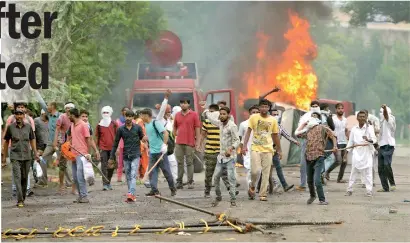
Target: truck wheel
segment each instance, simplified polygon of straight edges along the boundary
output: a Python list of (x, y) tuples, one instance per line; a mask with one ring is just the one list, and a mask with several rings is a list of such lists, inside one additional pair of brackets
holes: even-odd
[[(200, 173), (204, 170), (204, 166), (206, 166), (200, 162), (202, 161), (199, 161), (196, 157), (195, 155), (193, 160), (194, 168), (194, 173)], [(203, 162), (203, 156), (199, 153), (195, 152), (195, 153)]]

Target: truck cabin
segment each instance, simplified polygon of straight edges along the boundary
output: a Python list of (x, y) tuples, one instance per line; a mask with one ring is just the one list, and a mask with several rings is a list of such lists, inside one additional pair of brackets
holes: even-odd
[(172, 107), (180, 105), (180, 100), (186, 98), (190, 100), (191, 109), (195, 111), (199, 109), (198, 105), (200, 98), (198, 92), (195, 88), (197, 83), (197, 74), (196, 63), (185, 63), (179, 62), (175, 65), (167, 66), (162, 66), (149, 64), (139, 64), (137, 72), (137, 80), (134, 81), (132, 92), (129, 96), (128, 103), (133, 110), (138, 110), (146, 108), (151, 108), (155, 117), (160, 110), (155, 108), (156, 104), (161, 104), (164, 98), (164, 94), (168, 88), (173, 92), (168, 101), (168, 104)]

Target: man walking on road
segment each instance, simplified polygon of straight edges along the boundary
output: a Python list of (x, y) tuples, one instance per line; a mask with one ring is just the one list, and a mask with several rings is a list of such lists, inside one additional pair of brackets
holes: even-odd
[[(212, 204), (213, 207), (217, 206), (222, 199), (220, 187), (220, 180), (222, 175), (223, 169), (226, 169), (227, 171), (229, 183), (229, 190), (231, 206), (236, 208), (236, 169), (235, 167), (236, 151), (240, 143), (237, 126), (231, 119), (230, 114), (230, 110), (227, 106), (219, 109), (219, 111), (211, 112), (206, 109), (203, 114), (212, 124), (219, 127), (220, 133), (220, 151), (217, 157), (217, 161), (214, 174), (214, 182), (215, 186), (216, 198)], [(201, 108), (205, 108), (206, 104), (207, 103), (203, 103)]]
[[(308, 130), (306, 136), (307, 140), (306, 147), (307, 177), (307, 181), (310, 193), (310, 197), (306, 203), (311, 205), (316, 198), (315, 185), (319, 199), (319, 205), (327, 205), (328, 203), (325, 198), (323, 187), (321, 180), (321, 174), (324, 166), (325, 154), (324, 149), (325, 151), (326, 138), (332, 139), (334, 147), (333, 152), (337, 151), (336, 143), (336, 139), (334, 136), (332, 131), (326, 126), (318, 124)], [(320, 123), (320, 114), (319, 112), (317, 118), (312, 118), (318, 120), (318, 123)], [(302, 127), (308, 125), (305, 122)]]
[(115, 141), (110, 155), (109, 166), (112, 168), (114, 164), (114, 157), (118, 147), (120, 140), (122, 139), (124, 143), (123, 154), (124, 164), (126, 177), (127, 181), (128, 191), (126, 202), (136, 202), (136, 185), (137, 171), (140, 160), (141, 154), (141, 140), (146, 141), (146, 137), (145, 139), (142, 128), (138, 125), (133, 123), (134, 113), (130, 110), (125, 111), (125, 125), (120, 126), (116, 132)]
[[(204, 160), (206, 168), (205, 175), (205, 190), (204, 197), (209, 199), (212, 185), (212, 181), (216, 165), (217, 165), (217, 158), (220, 152), (220, 130), (218, 126), (214, 125), (207, 118), (202, 122), (201, 147), (202, 149), (202, 145), (206, 140), (204, 155)], [(230, 186), (229, 181), (227, 176), (227, 172), (222, 174), (222, 180), (229, 191)], [(209, 112), (211, 113), (219, 111), (219, 106), (215, 104), (211, 104), (209, 107)]]
[(171, 196), (176, 196), (176, 190), (168, 159), (167, 152), (168, 148), (167, 145), (169, 137), (169, 134), (162, 123), (152, 118), (152, 111), (149, 109), (145, 109), (141, 111), (141, 117), (145, 124), (145, 127), (148, 139), (150, 155), (149, 169), (153, 168), (156, 162), (163, 156), (160, 161), (152, 171), (149, 175), (151, 190), (146, 196), (154, 196), (160, 194), (157, 186), (158, 182), (158, 173), (160, 168), (168, 183), (168, 185), (171, 191)]
[[(395, 142), (395, 137), (396, 125), (395, 118), (392, 114), (391, 109), (387, 105), (383, 104), (380, 110), (380, 130), (379, 145), (380, 147), (378, 157), (378, 171), (380, 179), (382, 185), (382, 189), (379, 189), (378, 192), (387, 192), (396, 190), (396, 186), (392, 169), (391, 165), (396, 143)], [(389, 182), (390, 184), (390, 191), (389, 188)]]
[(108, 168), (108, 161), (111, 156), (111, 152), (113, 147), (116, 131), (117, 133), (117, 125), (111, 118), (113, 110), (110, 106), (104, 106), (101, 111), (102, 118), (96, 128), (95, 134), (97, 145), (100, 150), (101, 160), (101, 170), (104, 175), (103, 178), (103, 190), (105, 191), (109, 190), (113, 190), (111, 183), (111, 179), (113, 175), (115, 168)]
[[(2, 158), (2, 165), (5, 166), (8, 155), (8, 145), (11, 141), (10, 158), (12, 166), (12, 172), (14, 177), (14, 181), (16, 185), (17, 197), (17, 207), (24, 207), (24, 204), (26, 196), (26, 192), (28, 181), (28, 176), (31, 166), (31, 162), (33, 159), (38, 160), (38, 156), (37, 152), (34, 132), (31, 126), (23, 121), (25, 115), (23, 110), (15, 107), (15, 121), (8, 126), (7, 126), (4, 138), (5, 142), (3, 145)], [(32, 151), (33, 153), (35, 158), (32, 158)]]
[[(298, 135), (296, 133), (294, 134), (300, 138), (301, 138), (301, 147), (300, 168), (300, 179), (301, 181), (300, 186), (296, 187), (296, 190), (301, 191), (305, 191), (306, 189), (307, 177), (307, 172), (306, 155), (305, 157), (306, 151), (306, 143), (307, 143), (305, 135), (306, 134), (302, 134)], [(316, 112), (320, 114), (320, 103), (315, 100), (311, 102), (310, 107), (310, 111), (304, 114), (299, 120), (298, 127), (295, 132), (299, 130), (302, 130), (302, 126), (303, 126), (311, 119), (312, 113)]]
[[(117, 156), (117, 182), (122, 182), (122, 177), (124, 165), (123, 160), (124, 141), (121, 138), (119, 145), (118, 151), (115, 151), (115, 155)], [(120, 116), (117, 120), (117, 127), (120, 127), (124, 125), (126, 121), (126, 117), (125, 115), (129, 108), (125, 107), (123, 107), (121, 111), (121, 115)]]
[[(333, 120), (335, 127), (334, 131), (337, 138), (337, 148), (340, 149), (346, 148), (348, 137), (347, 120), (344, 116), (344, 108), (343, 104), (339, 103), (335, 105), (336, 111), (336, 116), (333, 116)], [(337, 183), (347, 183), (343, 178), (346, 166), (347, 166), (347, 158), (345, 150), (338, 150), (335, 155), (335, 161), (329, 168), (325, 173), (324, 177), (328, 180), (330, 179), (330, 174), (334, 169), (340, 165), (340, 168), (337, 180)]]
[[(352, 156), (352, 168), (346, 195), (351, 196), (353, 192), (353, 186), (355, 182), (357, 175), (360, 174), (364, 178), (367, 192), (367, 196), (371, 197), (373, 188), (373, 180), (372, 176), (373, 160), (374, 148), (373, 144), (376, 143), (376, 138), (373, 127), (368, 124), (366, 120), (367, 116), (365, 111), (360, 111), (357, 115), (357, 119), (359, 124), (355, 126), (351, 129), (349, 140), (347, 147), (358, 146), (348, 150), (349, 153), (353, 149)], [(367, 145), (368, 146), (359, 146), (362, 145)]]
[(194, 183), (193, 177), (194, 171), (194, 167), (193, 163), (195, 150), (199, 151), (200, 141), (200, 129), (201, 125), (200, 123), (198, 114), (190, 109), (190, 100), (187, 98), (183, 98), (185, 99), (180, 100), (181, 111), (177, 113), (175, 117), (174, 124), (173, 132), (176, 139), (175, 154), (178, 164), (178, 168), (177, 189), (183, 189), (183, 184), (182, 182), (184, 174), (184, 159), (186, 160), (188, 179), (188, 189), (193, 189), (194, 187), (193, 183)]
[(85, 178), (84, 173), (84, 163), (90, 163), (91, 157), (89, 154), (89, 147), (93, 147), (94, 151), (95, 151), (97, 160), (100, 160), (100, 154), (94, 143), (92, 141), (89, 128), (85, 122), (81, 120), (79, 110), (75, 108), (71, 108), (68, 113), (68, 117), (72, 123), (67, 135), (71, 141), (71, 145), (72, 151), (76, 157), (76, 161), (73, 161), (72, 165), (73, 179), (79, 192), (79, 196), (75, 202), (76, 203), (89, 203), (88, 197), (87, 187)]
[[(259, 102), (260, 114), (255, 114), (250, 117), (249, 122), (249, 126), (244, 140), (244, 144), (247, 144), (250, 138), (250, 135), (253, 130), (253, 133), (251, 151), (251, 181), (248, 192), (249, 199), (253, 200), (255, 197), (255, 188), (261, 167), (262, 169), (262, 180), (261, 189), (259, 195), (261, 201), (267, 201), (267, 189), (269, 182), (270, 169), (272, 165), (272, 159), (275, 152), (273, 148), (274, 143), (276, 146), (276, 151), (279, 155), (280, 160), (282, 158), (282, 154), (279, 136), (279, 128), (277, 120), (270, 115), (269, 112), (272, 103), (265, 99)], [(246, 145), (243, 149), (243, 153), (245, 156), (248, 151)]]

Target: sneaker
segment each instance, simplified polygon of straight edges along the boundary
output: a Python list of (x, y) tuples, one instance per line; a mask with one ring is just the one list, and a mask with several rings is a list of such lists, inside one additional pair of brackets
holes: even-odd
[(181, 183), (177, 183), (176, 186), (177, 189), (183, 189), (183, 184)]
[(396, 190), (396, 186), (391, 186), (390, 191), (395, 191)]
[(328, 202), (324, 201), (319, 201), (318, 205), (328, 205)]
[(188, 185), (188, 189), (194, 189), (194, 187), (193, 183), (189, 183)]
[(177, 192), (176, 188), (172, 188), (171, 190), (171, 194), (172, 198), (174, 196), (176, 196), (176, 190)]
[(34, 192), (30, 190), (29, 191), (28, 190), (26, 194), (28, 198), (29, 197), (30, 197), (34, 195)]
[(292, 185), (288, 186), (285, 188), (284, 189), (285, 193), (286, 192), (290, 190), (294, 187), (293, 183)]
[(352, 191), (347, 191), (345, 195), (346, 196), (352, 196)]
[(307, 200), (307, 204), (312, 204), (316, 199), (316, 197), (311, 197)]
[(108, 188), (109, 190), (113, 190), (111, 183), (110, 185), (109, 183)]
[(235, 201), (231, 201), (231, 203), (230, 201), (231, 207), (236, 207), (237, 206)]
[(24, 207), (24, 203), (22, 202), (18, 202), (16, 206), (20, 208)]
[(126, 201), (129, 202), (135, 202), (136, 201), (136, 197), (130, 193), (129, 194), (128, 192)]
[(103, 191), (105, 191), (109, 190), (109, 189), (108, 185), (104, 185), (103, 187)]
[(372, 197), (372, 195), (373, 197), (372, 192), (367, 192), (366, 195), (368, 197)]
[(376, 191), (379, 192), (390, 192), (388, 191), (387, 191), (382, 188)]
[(77, 202), (82, 203), (89, 203), (89, 199), (86, 197), (82, 197), (84, 198), (79, 198), (81, 199)]
[(205, 192), (204, 194), (204, 198), (210, 198), (211, 196), (210, 197), (210, 192)]
[(337, 183), (347, 183), (347, 181), (345, 180), (341, 180), (337, 181)]
[(149, 193), (145, 194), (147, 197), (153, 197), (151, 196), (159, 195), (159, 192), (150, 191)]
[(79, 203), (80, 199), (80, 197), (77, 198), (77, 199), (72, 202), (74, 203)]
[(147, 188), (151, 188), (151, 186), (149, 182), (148, 181), (144, 183), (144, 186)]

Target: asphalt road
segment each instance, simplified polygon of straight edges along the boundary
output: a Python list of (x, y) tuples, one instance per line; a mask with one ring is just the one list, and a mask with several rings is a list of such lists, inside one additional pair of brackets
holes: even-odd
[[(122, 235), (114, 238), (107, 234), (96, 237), (62, 238), (57, 241), (60, 241), (198, 241), (353, 241), (408, 241), (410, 237), (410, 204), (402, 201), (410, 198), (410, 158), (407, 149), (394, 158), (393, 167), (398, 191), (386, 193), (377, 193), (371, 198), (365, 197), (365, 189), (356, 186), (353, 196), (349, 197), (344, 196), (347, 185), (335, 183), (338, 168), (331, 175), (331, 180), (325, 188), (326, 197), (329, 202), (329, 206), (305, 205), (309, 196), (308, 192), (299, 192), (295, 191), (269, 196), (269, 202), (249, 201), (246, 194), (245, 173), (240, 167), (237, 171), (240, 184), (237, 208), (230, 208), (228, 192), (223, 188), (223, 201), (215, 208), (210, 207), (212, 199), (203, 198), (204, 182), (204, 174), (195, 174), (194, 178), (196, 182), (195, 189), (191, 190), (186, 189), (178, 191), (174, 199), (215, 212), (223, 212), (233, 217), (244, 219), (251, 218), (256, 220), (275, 221), (330, 221), (343, 220), (344, 224), (321, 226), (289, 226), (270, 229), (275, 234), (265, 235), (258, 232), (245, 234), (231, 233), (192, 233), (188, 236), (172, 234), (138, 234), (130, 236)], [(90, 204), (74, 204), (75, 195), (60, 196), (56, 194), (57, 189), (56, 185), (45, 188), (35, 188), (35, 196), (26, 199), (26, 208), (15, 208), (15, 201), (11, 199), (11, 186), (9, 181), (5, 180), (2, 189), (2, 229), (32, 228), (54, 230), (59, 226), (66, 227), (103, 225), (107, 228), (124, 227), (133, 227), (136, 223), (143, 226), (152, 225), (175, 224), (175, 221), (182, 221), (186, 224), (191, 223), (200, 223), (201, 218), (207, 221), (214, 220), (211, 216), (172, 204), (160, 201), (155, 198), (144, 196), (149, 191), (143, 186), (137, 186), (138, 197), (137, 202), (130, 204), (124, 202), (127, 187), (125, 183), (113, 183), (114, 191), (102, 191), (101, 178), (97, 178), (96, 185), (90, 187)], [(283, 170), (289, 183), (297, 185), (299, 180), (299, 167), (288, 167)], [(169, 197), (170, 193), (165, 182), (161, 178), (160, 189), (163, 196)], [(29, 239), (31, 241), (56, 241), (48, 235), (44, 238)], [(348, 179), (350, 172), (348, 165), (344, 179)], [(391, 208), (397, 209), (397, 213), (388, 213)], [(377, 183), (375, 190), (380, 189), (380, 183)], [(3, 172), (3, 180), (8, 172)]]

